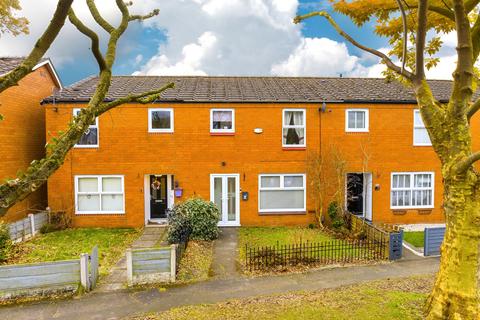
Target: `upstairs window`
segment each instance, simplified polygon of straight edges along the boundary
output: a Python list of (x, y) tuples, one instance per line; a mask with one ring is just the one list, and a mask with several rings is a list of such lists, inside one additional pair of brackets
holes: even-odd
[(211, 109), (210, 118), (210, 133), (235, 133), (235, 121), (234, 123), (235, 114), (233, 109)]
[(426, 128), (425, 127), (423, 120), (421, 116), (420, 110), (414, 110), (414, 120), (413, 145), (416, 146), (432, 146), (431, 141)]
[(148, 131), (154, 133), (174, 133), (174, 113), (173, 109), (165, 108), (160, 108), (158, 109), (149, 109), (149, 118), (148, 116), (149, 126)]
[[(97, 117), (94, 124), (90, 125), (86, 132), (85, 132), (75, 146), (75, 147), (80, 148), (97, 148), (99, 145), (99, 138), (98, 133), (99, 135), (98, 122), (98, 117)], [(74, 108), (76, 109), (73, 109), (73, 115), (74, 117), (78, 115), (82, 109), (78, 108)]]
[(391, 208), (394, 209), (417, 208), (433, 208), (434, 184), (434, 172), (419, 172), (417, 173), (392, 173), (391, 188)]
[(369, 132), (369, 114), (368, 109), (346, 109), (346, 132)]
[(305, 137), (306, 129), (305, 109), (284, 109), (283, 112), (282, 142), (283, 147), (306, 147), (306, 139)]

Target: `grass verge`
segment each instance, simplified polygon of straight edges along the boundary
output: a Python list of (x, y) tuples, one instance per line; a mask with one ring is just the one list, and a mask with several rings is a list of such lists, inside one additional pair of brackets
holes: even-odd
[(77, 259), (81, 253), (88, 253), (97, 244), (99, 248), (100, 264), (99, 270), (101, 276), (107, 274), (110, 267), (116, 263), (125, 250), (140, 234), (140, 230), (132, 229), (82, 228), (84, 229), (69, 229), (40, 235), (27, 242), (20, 243), (14, 246), (14, 251), (11, 257), (7, 260), (6, 264), (17, 264), (53, 261), (72, 259)]
[(418, 248), (423, 248), (424, 246), (424, 232), (422, 231), (414, 232), (404, 232), (404, 240), (409, 243)]
[(423, 319), (422, 311), (424, 303), (428, 293), (431, 289), (433, 281), (433, 277), (412, 277), (414, 278), (393, 279), (371, 282), (329, 290), (287, 293), (273, 296), (262, 296), (239, 300), (231, 300), (216, 304), (190, 306), (175, 308), (163, 313), (149, 314), (133, 318), (137, 320), (170, 320), (195, 319), (200, 320), (231, 319), (279, 319), (283, 320), (298, 319), (348, 320), (353, 319), (359, 320), (392, 319)]
[(180, 262), (179, 269), (177, 276), (177, 281), (181, 283), (190, 283), (207, 280), (209, 277), (211, 266), (213, 259), (213, 242), (205, 241), (189, 241), (185, 252)]

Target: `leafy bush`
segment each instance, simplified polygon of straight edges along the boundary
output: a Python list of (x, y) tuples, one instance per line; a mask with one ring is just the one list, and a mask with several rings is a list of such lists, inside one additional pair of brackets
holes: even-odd
[(167, 238), (170, 243), (177, 243), (185, 241), (186, 239), (210, 241), (218, 238), (219, 230), (217, 225), (220, 218), (220, 213), (216, 205), (211, 202), (198, 198), (191, 198), (175, 206), (171, 211), (168, 218), (169, 225)]
[(12, 242), (10, 238), (9, 229), (7, 224), (1, 221), (0, 222), (0, 262), (2, 262), (6, 261), (9, 256), (10, 252), (12, 248)]
[(328, 209), (328, 214), (330, 218), (332, 226), (335, 230), (339, 230), (343, 228), (345, 226), (345, 222), (342, 217), (341, 210), (336, 201), (334, 201), (329, 204)]

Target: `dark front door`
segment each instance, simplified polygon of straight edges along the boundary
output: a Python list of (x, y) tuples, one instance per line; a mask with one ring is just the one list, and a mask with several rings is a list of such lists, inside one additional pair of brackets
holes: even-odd
[(363, 174), (355, 173), (348, 173), (347, 176), (347, 210), (352, 213), (356, 215), (364, 215), (364, 179)]
[(167, 186), (167, 175), (162, 175), (158, 176), (154, 175), (150, 175), (150, 219), (159, 219), (167, 217), (166, 212), (168, 207)]

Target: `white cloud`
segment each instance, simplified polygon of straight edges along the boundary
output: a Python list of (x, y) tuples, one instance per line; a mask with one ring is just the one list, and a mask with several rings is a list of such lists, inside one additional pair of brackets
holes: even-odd
[(325, 38), (303, 38), (299, 44), (286, 60), (272, 66), (271, 73), (275, 75), (290, 76), (302, 75), (307, 76), (314, 76), (318, 75), (329, 76), (338, 76), (339, 74), (356, 75), (363, 75), (367, 70), (359, 64), (359, 58), (355, 56), (350, 55), (345, 44), (341, 43)]
[(184, 46), (182, 50), (182, 58), (177, 62), (173, 64), (167, 56), (163, 54), (152, 58), (146, 65), (142, 67), (142, 71), (133, 74), (139, 74), (154, 75), (158, 74), (165, 75), (177, 75), (181, 74), (198, 75), (206, 75), (206, 72), (200, 69), (202, 65), (203, 60), (214, 50), (217, 39), (212, 32), (204, 32), (198, 39), (197, 43), (191, 43)]

